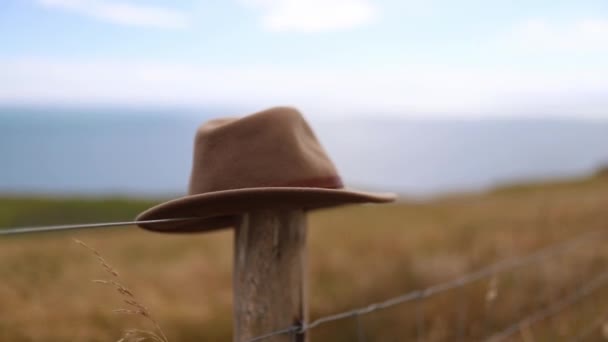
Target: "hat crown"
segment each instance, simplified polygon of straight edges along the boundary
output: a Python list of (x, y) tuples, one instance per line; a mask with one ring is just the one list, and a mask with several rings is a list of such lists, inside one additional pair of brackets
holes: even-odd
[(298, 110), (288, 107), (275, 107), (240, 119), (228, 118), (212, 120), (204, 124), (198, 129), (195, 140), (193, 162), (189, 191), (190, 195), (227, 190), (266, 187), (297, 187), (342, 188), (342, 183), (336, 169), (310, 127)]

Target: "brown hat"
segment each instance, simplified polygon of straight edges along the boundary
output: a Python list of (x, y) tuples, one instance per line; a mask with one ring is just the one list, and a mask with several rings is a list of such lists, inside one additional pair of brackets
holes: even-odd
[(272, 208), (292, 208), (315, 209), (357, 203), (376, 202), (389, 202), (395, 199), (395, 194), (375, 194), (345, 189), (335, 167), (300, 112), (293, 108), (285, 107), (276, 107), (239, 119), (232, 118), (218, 119), (207, 122), (198, 129), (195, 139), (193, 165), (190, 181), (189, 195), (163, 203), (147, 210), (137, 217), (138, 221), (174, 218), (201, 218), (188, 221), (174, 221), (170, 223), (138, 224), (144, 229), (166, 232), (183, 232), (206, 231), (234, 226), (236, 217), (248, 211)]

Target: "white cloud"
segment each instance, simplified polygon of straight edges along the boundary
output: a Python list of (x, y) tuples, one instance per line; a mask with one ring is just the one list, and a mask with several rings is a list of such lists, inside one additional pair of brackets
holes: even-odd
[(49, 8), (55, 8), (70, 11), (76, 13), (119, 24), (131, 26), (176, 29), (183, 28), (189, 25), (189, 20), (186, 14), (180, 11), (163, 7), (137, 5), (121, 1), (89, 0), (38, 0), (38, 3)]
[(380, 113), (468, 116), (499, 115), (541, 115), (608, 116), (608, 99), (604, 96), (608, 91), (608, 69), (588, 71), (566, 70), (560, 73), (451, 67), (436, 65), (415, 65), (383, 71), (341, 68), (321, 69), (283, 68), (274, 66), (254, 67), (179, 65), (156, 63), (136, 63), (109, 61), (82, 62), (35, 59), (0, 59), (0, 103), (81, 104), (231, 106), (246, 106), (256, 108), (280, 104), (292, 104), (313, 111), (373, 114)]
[(241, 0), (247, 4), (259, 8), (262, 12), (262, 23), (265, 28), (272, 31), (320, 32), (348, 29), (370, 23), (377, 15), (377, 9), (368, 0)]
[(560, 52), (579, 52), (608, 51), (608, 20), (588, 18), (566, 23), (559, 23), (545, 19), (533, 19), (517, 24), (503, 39), (511, 46), (527, 51), (534, 51), (547, 52), (551, 51)]

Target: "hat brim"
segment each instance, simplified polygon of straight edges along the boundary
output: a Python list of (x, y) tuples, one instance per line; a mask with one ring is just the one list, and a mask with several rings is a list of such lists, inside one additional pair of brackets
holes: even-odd
[(273, 187), (269, 188), (251, 188), (220, 191), (182, 197), (160, 204), (149, 209), (137, 216), (136, 221), (142, 221), (178, 218), (192, 218), (187, 220), (158, 223), (142, 223), (137, 226), (150, 231), (172, 233), (202, 232), (234, 227), (238, 222), (239, 215), (248, 212), (269, 209), (275, 209), (279, 210), (299, 208), (309, 210), (361, 203), (382, 203), (391, 202), (396, 199), (396, 195), (391, 193), (371, 193), (347, 189), (310, 188), (306, 187)]

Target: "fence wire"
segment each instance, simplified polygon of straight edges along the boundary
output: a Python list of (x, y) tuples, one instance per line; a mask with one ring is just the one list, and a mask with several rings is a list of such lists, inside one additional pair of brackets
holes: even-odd
[(488, 338), (485, 342), (500, 342), (505, 340), (525, 328), (542, 320), (546, 319), (559, 313), (569, 307), (577, 303), (602, 287), (608, 283), (608, 271), (602, 272), (602, 274), (564, 298), (550, 305), (543, 309), (539, 310), (510, 326)]
[(12, 235), (30, 233), (46, 232), (68, 230), (96, 228), (124, 227), (138, 224), (155, 223), (165, 223), (195, 220), (198, 218), (171, 218), (169, 219), (146, 220), (138, 221), (108, 222), (104, 223), (95, 223), (79, 224), (61, 225), (30, 227), (0, 228), (0, 235)]
[[(598, 237), (605, 235), (606, 231), (602, 229), (587, 232), (569, 240), (543, 248), (529, 255), (507, 259), (493, 264), (474, 272), (466, 274), (450, 281), (432, 286), (424, 289), (408, 292), (381, 302), (374, 303), (367, 306), (319, 318), (310, 323), (299, 326), (295, 325), (250, 339), (248, 342), (262, 341), (275, 336), (295, 333), (300, 334), (304, 333), (321, 325), (350, 318), (357, 317), (405, 303), (424, 299), (453, 289), (462, 287), (469, 284), (483, 279), (487, 279), (504, 272), (513, 270), (542, 260), (548, 257), (568, 251), (581, 244)], [(608, 281), (608, 272), (602, 276), (603, 282)], [(592, 292), (598, 288), (593, 288), (593, 291), (589, 290), (585, 292)]]
[[(604, 229), (587, 232), (569, 240), (546, 247), (526, 256), (515, 257), (498, 262), (471, 273), (466, 274), (450, 281), (434, 285), (427, 288), (408, 292), (381, 302), (374, 303), (363, 307), (319, 318), (308, 324), (292, 326), (252, 338), (248, 342), (262, 341), (275, 336), (288, 334), (294, 336), (331, 322), (352, 318), (359, 320), (361, 316), (409, 302), (425, 299), (450, 290), (463, 287), (471, 283), (538, 262), (548, 257), (568, 251), (581, 244), (606, 233)], [(581, 300), (608, 283), (608, 271), (567, 297), (519, 321), (487, 339), (488, 342), (500, 342), (520, 331), (524, 328), (558, 313)], [(12, 235), (28, 233), (94, 228), (124, 227), (144, 223), (164, 223), (194, 220), (198, 218), (173, 218), (167, 219), (78, 224), (31, 227), (20, 227), (0, 229), (0, 235)], [(599, 319), (581, 333), (577, 341), (582, 340), (603, 322)], [(358, 338), (362, 340), (362, 332), (358, 326)], [(599, 317), (603, 320), (607, 317)]]

